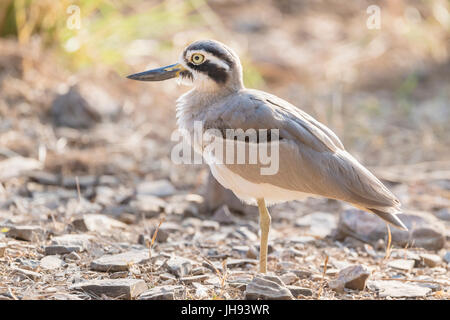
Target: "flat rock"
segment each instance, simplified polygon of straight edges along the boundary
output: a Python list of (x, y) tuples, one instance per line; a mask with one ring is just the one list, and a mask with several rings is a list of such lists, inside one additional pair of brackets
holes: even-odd
[(41, 162), (35, 159), (18, 156), (14, 156), (9, 158), (5, 160), (0, 160), (0, 181), (5, 181), (12, 178), (17, 177), (24, 175), (28, 171), (41, 169), (44, 166)]
[(429, 267), (435, 267), (441, 264), (442, 262), (442, 260), (440, 256), (433, 254), (420, 254), (420, 257), (424, 264)]
[(73, 251), (79, 251), (70, 249), (75, 248), (79, 248), (81, 252), (87, 250), (91, 245), (91, 241), (94, 241), (94, 236), (86, 234), (67, 234), (61, 236), (53, 237), (51, 241), (51, 246), (60, 247), (64, 247), (67, 249), (58, 249), (61, 250), (67, 250), (66, 254)]
[(297, 281), (298, 279), (298, 277), (293, 273), (291, 271), (280, 276), (280, 280), (286, 285), (291, 285)]
[(201, 229), (203, 231), (215, 231), (219, 230), (220, 225), (217, 221), (209, 220), (204, 220), (203, 222), (202, 220)]
[(450, 251), (447, 251), (444, 255), (444, 256), (443, 258), (445, 262), (450, 263)]
[(365, 286), (366, 286), (366, 282), (369, 277), (371, 273), (365, 266), (361, 265), (351, 265), (341, 270), (338, 274), (337, 278), (329, 283), (330, 288), (338, 292), (343, 292), (345, 288), (356, 290), (364, 290)]
[[(418, 212), (414, 214), (399, 214), (398, 216), (408, 228), (408, 231), (401, 230), (394, 227), (390, 228), (392, 236), (392, 243), (399, 247), (420, 247), (429, 250), (440, 250), (445, 244), (445, 233), (433, 215), (422, 212)], [(364, 242), (375, 244), (379, 239), (387, 239), (387, 230), (385, 221), (373, 214), (354, 209), (350, 209), (342, 212), (340, 216), (337, 231), (334, 237), (338, 240), (343, 240), (348, 236), (356, 238)]]
[(331, 231), (337, 227), (337, 218), (333, 214), (321, 212), (316, 212), (304, 216), (296, 220), (295, 223), (296, 227), (307, 228), (309, 234), (313, 236), (317, 236), (322, 238), (325, 237), (331, 233)]
[(192, 265), (191, 260), (176, 256), (172, 256), (166, 263), (169, 272), (180, 278), (188, 275), (192, 269)]
[(289, 285), (287, 287), (290, 291), (294, 297), (303, 296), (311, 296), (313, 295), (313, 291), (311, 289), (298, 286)]
[(63, 266), (64, 265), (64, 261), (59, 258), (58, 256), (54, 255), (48, 255), (50, 256), (46, 256), (40, 260), (40, 266), (42, 269), (51, 270), (57, 269)]
[(395, 269), (407, 272), (411, 272), (415, 264), (415, 261), (413, 260), (401, 259), (394, 259), (396, 260), (389, 261), (387, 265), (388, 266)]
[(259, 261), (255, 259), (234, 259), (230, 258), (232, 259), (227, 259), (226, 264), (228, 268), (233, 268), (246, 266), (244, 265), (249, 264), (255, 265), (258, 264)]
[(189, 284), (195, 282), (202, 282), (208, 279), (210, 277), (207, 275), (198, 275), (196, 276), (184, 277), (180, 278), (180, 281), (184, 283)]
[(137, 187), (137, 193), (141, 195), (150, 195), (160, 197), (164, 197), (172, 195), (177, 192), (176, 191), (175, 187), (169, 181), (165, 179), (162, 180), (150, 181), (141, 182)]
[(368, 281), (367, 286), (371, 291), (378, 291), (379, 297), (406, 298), (424, 297), (433, 290), (429, 288), (417, 285), (398, 281), (390, 280), (376, 280), (374, 281)]
[(11, 267), (11, 270), (20, 274), (26, 277), (30, 278), (34, 280), (37, 280), (41, 278), (41, 274), (30, 270), (18, 268), (16, 267)]
[(78, 230), (84, 232), (91, 231), (89, 232), (105, 233), (109, 233), (114, 231), (123, 230), (127, 229), (129, 227), (124, 223), (114, 219), (102, 214), (85, 214), (82, 218), (76, 219), (72, 221), (72, 225)]
[(232, 224), (236, 223), (236, 219), (230, 211), (227, 205), (224, 205), (220, 207), (213, 213), (212, 220), (219, 222), (218, 223), (226, 225), (227, 224)]
[(15, 227), (11, 227), (7, 234), (8, 237), (11, 237), (19, 240), (32, 241), (37, 240), (43, 237), (44, 233), (44, 230), (39, 226), (13, 226)]
[(161, 286), (155, 287), (142, 293), (139, 297), (139, 300), (174, 300), (175, 294), (177, 291), (181, 291), (185, 290), (183, 286), (177, 285), (167, 285), (165, 286)]
[(254, 278), (247, 286), (244, 293), (245, 299), (250, 300), (255, 300), (259, 299), (266, 300), (292, 300), (293, 296), (291, 292), (277, 276), (264, 275), (258, 274)]
[(80, 290), (89, 294), (99, 297), (103, 295), (113, 298), (132, 299), (138, 296), (146, 290), (147, 290), (147, 285), (143, 280), (137, 279), (105, 279), (101, 280), (95, 280), (83, 282), (78, 283), (70, 287), (71, 290)]
[(129, 270), (130, 266), (134, 264), (138, 264), (145, 263), (149, 261), (149, 250), (132, 250), (123, 253), (111, 255), (106, 255), (99, 258), (91, 262), (90, 269), (96, 271), (110, 272), (125, 271)]
[(45, 255), (54, 255), (67, 254), (73, 252), (80, 252), (82, 251), (82, 247), (78, 246), (63, 246), (55, 245), (51, 245), (49, 246), (45, 246), (44, 249)]

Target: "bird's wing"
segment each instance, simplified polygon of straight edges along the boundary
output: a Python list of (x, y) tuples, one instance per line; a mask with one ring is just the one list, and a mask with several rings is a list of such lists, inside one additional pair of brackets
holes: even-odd
[(239, 94), (229, 98), (221, 104), (213, 106), (208, 109), (205, 119), (206, 125), (213, 128), (228, 129), (279, 129), (280, 140), (279, 151), (279, 172), (275, 175), (261, 175), (261, 165), (226, 164), (227, 168), (245, 179), (255, 183), (267, 183), (286, 189), (346, 201), (362, 208), (373, 211), (372, 209), (395, 214), (399, 212), (399, 201), (381, 182), (346, 151), (337, 136), (328, 128), (304, 112), (285, 101), (275, 96), (255, 90), (245, 90)]

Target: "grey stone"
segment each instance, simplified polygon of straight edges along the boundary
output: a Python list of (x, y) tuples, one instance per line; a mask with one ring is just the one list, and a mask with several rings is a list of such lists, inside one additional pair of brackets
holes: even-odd
[(263, 275), (256, 275), (252, 281), (248, 284), (244, 293), (245, 299), (250, 300), (262, 299), (263, 300), (292, 300), (293, 296), (291, 292), (283, 283), (277, 276)]
[(147, 290), (147, 285), (143, 280), (137, 279), (104, 279), (102, 280), (95, 280), (83, 282), (78, 283), (70, 287), (71, 290), (79, 290), (98, 297), (105, 295), (112, 298), (132, 299), (138, 296), (146, 290)]
[(216, 221), (208, 220), (204, 220), (201, 225), (201, 230), (204, 231), (215, 231), (219, 230), (220, 226), (218, 222)]
[(176, 293), (185, 290), (183, 286), (175, 285), (169, 285), (167, 286), (161, 286), (155, 287), (147, 291), (146, 291), (140, 295), (139, 300), (174, 300), (175, 294)]
[(98, 122), (102, 119), (97, 111), (95, 111), (95, 107), (92, 107), (80, 92), (80, 88), (77, 85), (70, 87), (67, 93), (58, 96), (52, 101), (51, 112), (53, 123), (57, 126), (62, 126), (74, 128), (84, 129), (93, 127)]
[(8, 237), (11, 237), (20, 240), (30, 241), (34, 241), (42, 238), (44, 234), (44, 230), (39, 226), (13, 226), (15, 227), (11, 227), (7, 234)]
[(450, 251), (447, 251), (444, 255), (444, 256), (443, 258), (445, 262), (450, 263)]
[[(424, 248), (428, 250), (440, 250), (445, 244), (445, 236), (441, 226), (437, 223), (436, 218), (430, 214), (417, 212), (416, 214), (399, 214), (398, 216), (408, 228), (409, 232), (393, 227), (390, 228), (392, 236), (392, 242), (395, 246), (402, 247), (411, 246)], [(344, 240), (346, 236), (354, 237), (362, 241), (374, 244), (375, 245), (379, 239), (387, 239), (387, 233), (386, 222), (375, 215), (360, 210), (350, 209), (341, 213), (335, 238), (338, 240)]]
[(33, 280), (37, 280), (41, 278), (41, 274), (38, 273), (33, 271), (19, 268), (15, 267), (11, 267), (11, 270), (20, 274), (26, 277), (33, 279)]
[(411, 272), (415, 264), (415, 261), (413, 260), (401, 259), (394, 259), (396, 260), (389, 261), (387, 265), (389, 267), (399, 270), (407, 272)]
[(56, 255), (65, 254), (73, 252), (80, 252), (82, 251), (82, 247), (78, 246), (63, 246), (55, 245), (51, 245), (49, 246), (45, 246), (44, 249), (45, 255)]
[(290, 291), (294, 297), (303, 296), (311, 296), (313, 295), (313, 291), (311, 289), (298, 286), (294, 286), (290, 285), (291, 286), (287, 286), (287, 287)]
[(296, 227), (308, 228), (308, 234), (313, 235), (311, 236), (325, 237), (331, 233), (331, 231), (337, 227), (337, 218), (333, 214), (320, 212), (316, 212), (304, 216), (296, 220), (295, 223)]
[(251, 231), (246, 227), (238, 227), (232, 234), (233, 236), (243, 240), (256, 241), (258, 238), (256, 234)]
[(64, 261), (59, 258), (60, 257), (53, 255), (49, 255), (51, 256), (46, 256), (40, 260), (40, 266), (42, 269), (51, 270), (57, 269), (63, 266), (64, 265)]
[(101, 234), (108, 233), (119, 230), (124, 230), (129, 227), (124, 223), (114, 219), (102, 214), (85, 214), (82, 218), (76, 219), (71, 224), (78, 230), (84, 232), (88, 231), (92, 232), (96, 232)]
[(145, 263), (149, 261), (149, 250), (132, 250), (123, 253), (111, 255), (106, 255), (99, 258), (91, 262), (90, 266), (91, 270), (109, 272), (125, 271), (129, 270), (130, 266), (134, 264), (138, 264)]
[(80, 254), (79, 256), (76, 252), (72, 252), (68, 254), (63, 258), (67, 261), (77, 261), (81, 260)]
[(450, 210), (447, 208), (443, 208), (435, 213), (435, 216), (441, 220), (450, 221)]
[(345, 288), (356, 290), (364, 290), (365, 286), (366, 286), (366, 282), (371, 273), (365, 266), (361, 265), (352, 265), (345, 268), (340, 271), (337, 278), (329, 283), (330, 288), (338, 292), (343, 292)]
[(255, 259), (227, 259), (226, 264), (228, 268), (233, 268), (246, 266), (244, 265), (249, 264), (255, 265), (258, 264), (259, 261)]
[(429, 267), (435, 267), (441, 264), (442, 263), (442, 259), (438, 255), (432, 254), (420, 254), (420, 256), (424, 264)]
[(423, 287), (418, 285), (391, 280), (376, 280), (374, 281), (368, 281), (367, 285), (368, 289), (373, 291), (377, 291), (380, 297), (405, 298), (409, 298), (424, 297), (432, 291), (430, 288)]
[(180, 281), (184, 283), (189, 284), (195, 282), (202, 282), (208, 279), (210, 277), (207, 275), (198, 275), (196, 276), (184, 277), (180, 278)]
[(192, 264), (190, 260), (180, 257), (176, 256), (172, 256), (166, 263), (169, 272), (180, 278), (188, 275), (192, 269)]
[(298, 277), (293, 273), (291, 271), (280, 276), (280, 280), (286, 285), (291, 285), (295, 283), (298, 279)]
[(97, 180), (98, 180), (96, 176), (63, 176), (62, 179), (62, 184), (65, 188), (72, 189), (76, 189), (80, 186), (80, 189), (85, 189), (89, 187), (91, 187), (97, 184)]
[(218, 221), (217, 222), (225, 225), (228, 224), (232, 224), (236, 223), (236, 219), (232, 214), (229, 209), (227, 205), (224, 205), (220, 207), (213, 213), (212, 220)]
[(137, 187), (137, 193), (141, 195), (150, 195), (160, 197), (164, 197), (172, 195), (177, 192), (175, 188), (168, 180), (164, 179), (163, 180), (149, 181), (141, 182)]
[(43, 165), (41, 162), (35, 159), (18, 156), (13, 156), (13, 157), (0, 161), (0, 181), (5, 181), (15, 177), (19, 177), (25, 175), (29, 171), (42, 169)]
[(288, 270), (291, 272), (295, 274), (300, 279), (307, 279), (311, 277), (313, 273), (312, 272), (312, 271), (307, 270), (295, 269), (293, 270)]
[(79, 248), (81, 252), (87, 250), (91, 246), (91, 242), (94, 238), (94, 236), (86, 234), (67, 234), (61, 236), (53, 237), (51, 241), (51, 246), (59, 247), (63, 247), (66, 249), (60, 248), (54, 250), (68, 251), (66, 252), (62, 252), (59, 254), (69, 253), (73, 251), (77, 251), (71, 249)]
[(14, 261), (20, 264), (20, 267), (25, 269), (30, 270), (36, 271), (39, 267), (40, 266), (40, 262), (36, 260), (33, 259), (17, 258)]
[(156, 217), (166, 209), (167, 203), (163, 200), (157, 197), (149, 195), (137, 195), (136, 200), (130, 201), (130, 207), (134, 209), (136, 213), (143, 214), (146, 218)]

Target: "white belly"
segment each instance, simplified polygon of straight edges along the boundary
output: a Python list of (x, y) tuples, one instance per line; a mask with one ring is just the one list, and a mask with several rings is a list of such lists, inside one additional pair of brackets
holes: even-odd
[(249, 204), (256, 205), (256, 199), (264, 198), (267, 204), (272, 204), (295, 200), (301, 200), (310, 197), (315, 197), (315, 195), (285, 189), (266, 183), (255, 183), (247, 180), (236, 174), (227, 168), (225, 165), (210, 163), (209, 165), (213, 175), (220, 184), (226, 188), (232, 190), (237, 197)]

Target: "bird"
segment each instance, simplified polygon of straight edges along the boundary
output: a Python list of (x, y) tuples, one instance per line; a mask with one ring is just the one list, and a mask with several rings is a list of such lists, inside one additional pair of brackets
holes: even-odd
[[(256, 163), (217, 161), (206, 160), (213, 175), (222, 186), (233, 191), (236, 196), (243, 201), (257, 206), (259, 213), (260, 235), (259, 273), (267, 273), (268, 236), (271, 225), (271, 217), (267, 207), (273, 204), (312, 197), (319, 197), (344, 201), (360, 209), (374, 214), (399, 229), (408, 230), (398, 216), (401, 211), (401, 204), (394, 194), (377, 178), (348, 152), (336, 134), (330, 129), (299, 108), (276, 96), (263, 91), (245, 88), (243, 80), (243, 68), (238, 55), (230, 48), (217, 40), (198, 40), (185, 47), (176, 63), (168, 66), (129, 75), (127, 78), (142, 81), (159, 81), (176, 78), (183, 84), (192, 85), (192, 89), (180, 96), (176, 102), (176, 114), (178, 128), (189, 135), (194, 135), (196, 121), (202, 123), (202, 130), (214, 129), (226, 143), (243, 144), (248, 147), (247, 154), (252, 146), (276, 146), (279, 153), (278, 167), (275, 174), (263, 174), (261, 161)], [(265, 131), (267, 135), (255, 141), (246, 138), (239, 140), (225, 136), (226, 130), (242, 130), (246, 132), (250, 129)], [(193, 148), (200, 154), (209, 143), (191, 141)]]

